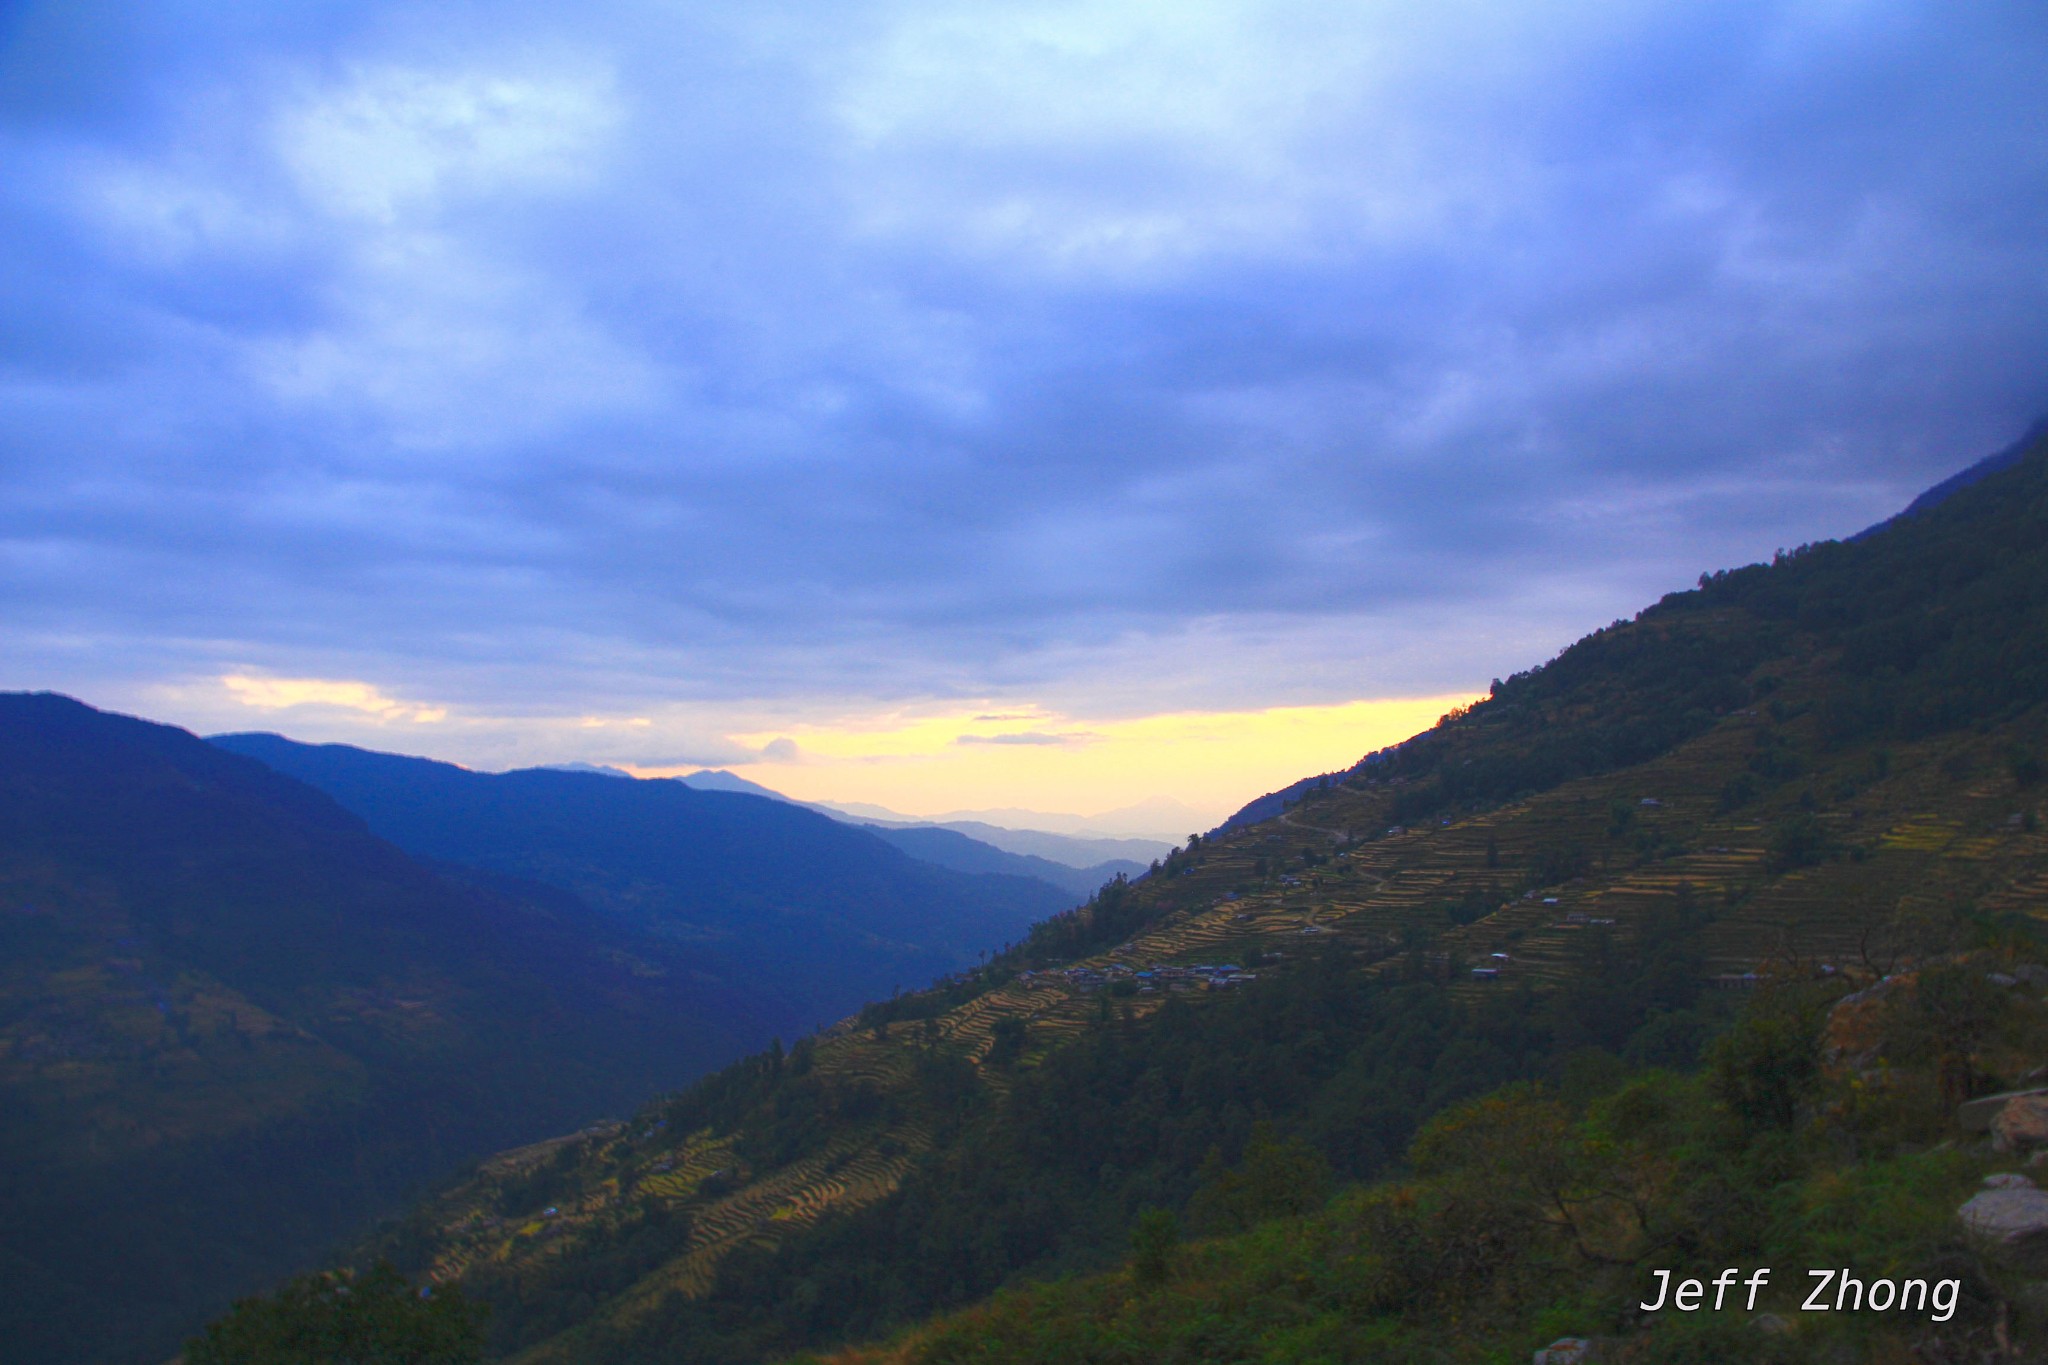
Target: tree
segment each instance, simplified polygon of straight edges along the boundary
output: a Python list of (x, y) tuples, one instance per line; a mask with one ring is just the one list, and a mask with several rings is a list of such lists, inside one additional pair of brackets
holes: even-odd
[(1711, 1054), (1711, 1086), (1717, 1097), (1751, 1130), (1791, 1130), (1800, 1101), (1818, 1075), (1819, 1061), (1814, 1022), (1799, 1012), (1781, 1009), (1755, 1009), (1715, 1044)]
[(1932, 1062), (1943, 1103), (1953, 1108), (1970, 1098), (1979, 1080), (1978, 1054), (1995, 1035), (2010, 1006), (2007, 996), (1988, 981), (1982, 966), (1949, 964), (1921, 971), (1910, 994), (1895, 1005), (1887, 1028), (1902, 1058)]
[(1010, 1068), (1024, 1053), (1028, 1044), (1028, 1026), (1023, 1019), (1012, 1017), (997, 1019), (992, 1027), (992, 1041), (986, 1057), (987, 1064), (1000, 1068)]
[(1157, 1287), (1165, 1282), (1171, 1271), (1173, 1255), (1179, 1240), (1178, 1226), (1170, 1210), (1152, 1208), (1140, 1213), (1131, 1233), (1132, 1274), (1137, 1283), (1146, 1287)]
[(483, 1359), (482, 1308), (470, 1303), (457, 1287), (415, 1290), (395, 1267), (382, 1260), (365, 1273), (325, 1272), (294, 1278), (272, 1296), (244, 1299), (185, 1346), (185, 1365), (475, 1365)]
[(1332, 1177), (1328, 1162), (1318, 1150), (1300, 1138), (1280, 1139), (1269, 1121), (1255, 1124), (1241, 1163), (1230, 1170), (1223, 1167), (1220, 1152), (1212, 1152), (1202, 1174), (1202, 1183), (1190, 1205), (1190, 1216), (1197, 1225), (1222, 1230), (1243, 1230), (1270, 1218), (1298, 1216), (1320, 1207), (1328, 1197)]

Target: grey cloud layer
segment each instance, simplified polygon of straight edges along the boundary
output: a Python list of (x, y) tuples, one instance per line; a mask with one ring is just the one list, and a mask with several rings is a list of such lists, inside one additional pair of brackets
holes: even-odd
[(603, 709), (661, 700), (826, 695), (1155, 695), (1175, 705), (1236, 705), (1454, 687), (1518, 665), (1698, 571), (1871, 522), (2048, 406), (2048, 24), (2033, 5), (961, 5), (665, 6), (422, 8), (332, 3), (237, 17), (210, 5), (15, 5), (0, 24), (0, 407), (0, 606), (21, 676), (199, 675), (231, 665), (355, 677), (456, 703)]

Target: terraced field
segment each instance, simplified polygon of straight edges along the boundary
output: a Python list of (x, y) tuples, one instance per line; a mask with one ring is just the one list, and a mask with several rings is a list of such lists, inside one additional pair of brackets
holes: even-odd
[[(1355, 832), (1380, 829), (1385, 794), (1344, 792), (1324, 798), (1311, 818), (1293, 817), (1214, 842), (1193, 870), (1161, 887), (1159, 897), (1175, 906), (1129, 942), (1073, 965), (1099, 973), (1285, 953), (1316, 939), (1345, 943), (1381, 972), (1401, 965), (1400, 944), (1421, 930), (1451, 962), (1492, 964), (1504, 980), (1561, 985), (1577, 970), (1576, 941), (1593, 931), (1628, 935), (1645, 915), (1685, 898), (1715, 914), (1708, 939), (1710, 970), (1736, 976), (1775, 958), (1862, 969), (1877, 931), (1916, 906), (1969, 903), (2036, 914), (2048, 908), (2048, 837), (2004, 820), (2015, 796), (2009, 783), (1944, 792), (1944, 815), (1923, 813), (1943, 753), (1898, 755), (1891, 780), (1860, 786), (1851, 805), (1820, 809), (1816, 816), (1840, 852), (1814, 866), (1772, 871), (1768, 825), (1800, 802), (1796, 796), (1731, 813), (1711, 795), (1756, 747), (1760, 720), (1744, 715), (1655, 762), (1610, 778), (1580, 782), (1498, 809), (1353, 843)], [(940, 1020), (941, 1033), (981, 1062), (998, 1019), (1022, 1018), (1040, 1047), (1088, 1027), (1100, 1008), (1093, 995), (1042, 975), (990, 991)], [(1522, 890), (1547, 851), (1586, 849), (1587, 870), (1546, 888)], [(1801, 790), (1826, 788), (1872, 768), (1871, 755), (1851, 751), (1807, 776)], [(1326, 860), (1301, 872), (1255, 874), (1258, 857), (1318, 845)], [(1467, 925), (1450, 925), (1442, 907), (1477, 898), (1495, 907)], [(1610, 830), (1617, 805), (1632, 811), (1624, 843)]]
[[(1785, 805), (1727, 813), (1708, 793), (1757, 746), (1758, 720), (1740, 717), (1665, 758), (1615, 778), (1571, 784), (1524, 803), (1350, 845), (1351, 832), (1376, 826), (1373, 799), (1345, 793), (1324, 799), (1312, 820), (1296, 816), (1252, 832), (1244, 846), (1213, 851), (1188, 879), (1193, 892), (1230, 885), (1205, 903), (1167, 916), (1119, 950), (1084, 965), (1163, 964), (1284, 951), (1307, 936), (1335, 935), (1390, 971), (1402, 960), (1392, 950), (1417, 931), (1432, 932), (1436, 950), (1453, 961), (1491, 964), (1503, 978), (1557, 985), (1574, 972), (1574, 941), (1592, 930), (1626, 934), (1648, 913), (1684, 897), (1716, 913), (1709, 940), (1711, 970), (1735, 976), (1774, 958), (1861, 968), (1877, 934), (1903, 915), (1968, 904), (2037, 914), (2048, 904), (2047, 842), (2023, 831), (2009, 783), (1943, 792), (1944, 814), (1928, 816), (1929, 778), (1943, 754), (1901, 755), (1896, 780), (1861, 788), (1850, 808), (1822, 808), (1814, 815), (1836, 852), (1816, 867), (1773, 869), (1767, 824)], [(1332, 847), (1330, 861), (1296, 876), (1253, 879), (1251, 852), (1297, 846), (1307, 839)], [(1516, 894), (1547, 849), (1587, 849), (1590, 867), (1554, 886)], [(1806, 790), (1838, 784), (1871, 767), (1871, 756), (1852, 752), (1805, 778)], [(1447, 925), (1442, 907), (1479, 899), (1496, 907), (1467, 925)], [(976, 1003), (984, 1029), (1013, 1002), (999, 991)], [(1618, 847), (1609, 826), (1617, 805), (1631, 810), (1630, 846)]]
[[(737, 1246), (750, 1240), (768, 1240), (814, 1223), (829, 1212), (865, 1206), (892, 1193), (924, 1144), (908, 1145), (889, 1158), (857, 1142), (846, 1142), (748, 1183), (730, 1195), (697, 1208), (687, 1251), (609, 1305), (605, 1320), (613, 1326), (629, 1327), (637, 1318), (658, 1308), (664, 1296), (674, 1292), (694, 1299), (709, 1290), (719, 1262)], [(574, 1341), (557, 1339), (516, 1358), (528, 1365), (577, 1359)]]

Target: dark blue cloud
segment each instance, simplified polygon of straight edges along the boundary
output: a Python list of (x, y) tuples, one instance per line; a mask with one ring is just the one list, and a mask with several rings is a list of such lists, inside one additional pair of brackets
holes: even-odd
[(2048, 26), (2033, 5), (1726, 3), (1672, 6), (1332, 5), (899, 4), (695, 7), (385, 6), (23, 5), (0, 23), (0, 590), (16, 685), (196, 678), (235, 668), (354, 678), (479, 710), (624, 710), (668, 700), (1018, 695), (1070, 707), (1233, 706), (1452, 689), (1509, 670), (1706, 569), (1872, 522), (2048, 407)]

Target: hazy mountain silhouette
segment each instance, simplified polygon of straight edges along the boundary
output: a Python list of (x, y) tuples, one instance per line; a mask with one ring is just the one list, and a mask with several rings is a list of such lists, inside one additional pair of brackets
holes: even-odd
[(1024, 877), (968, 874), (918, 861), (872, 833), (787, 802), (739, 793), (697, 790), (680, 781), (627, 781), (605, 775), (537, 769), (490, 775), (439, 762), (336, 745), (304, 745), (272, 734), (216, 736), (221, 747), (256, 758), (327, 793), (393, 843), (421, 856), (529, 879), (567, 890), (623, 923), (715, 953), (747, 987), (781, 997), (790, 1032), (831, 1021), (872, 999), (924, 983), (1020, 936), (1030, 923), (1073, 902), (1068, 892)]

